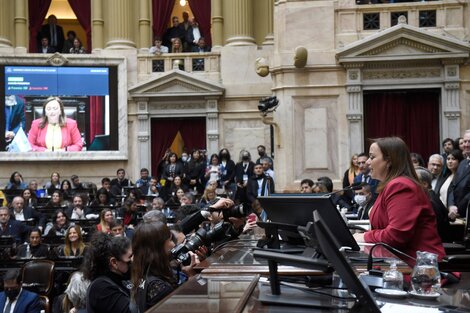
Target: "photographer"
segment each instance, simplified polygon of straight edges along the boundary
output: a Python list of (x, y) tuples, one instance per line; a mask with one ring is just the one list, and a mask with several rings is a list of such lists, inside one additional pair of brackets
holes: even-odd
[(172, 239), (172, 234), (166, 224), (159, 222), (153, 222), (151, 223), (142, 223), (137, 227), (133, 238), (133, 242), (132, 246), (134, 254), (132, 272), (132, 281), (133, 285), (131, 297), (139, 309), (139, 312), (143, 312), (157, 303), (181, 284), (179, 272), (180, 270), (188, 276), (192, 276), (196, 273), (192, 270), (196, 262), (196, 257), (194, 253), (190, 253), (190, 265), (182, 267), (176, 271), (172, 269), (170, 262), (171, 250), (175, 245)]

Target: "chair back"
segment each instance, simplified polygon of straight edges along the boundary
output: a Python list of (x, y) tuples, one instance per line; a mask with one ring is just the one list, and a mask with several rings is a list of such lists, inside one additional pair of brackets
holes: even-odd
[(44, 311), (44, 313), (50, 313), (51, 311), (50, 305), (50, 301), (48, 297), (44, 295), (40, 295), (40, 302), (42, 307)]
[(33, 260), (26, 263), (23, 268), (23, 287), (27, 289), (42, 295), (48, 296), (51, 292), (53, 288), (54, 282), (54, 272), (55, 262), (48, 260)]

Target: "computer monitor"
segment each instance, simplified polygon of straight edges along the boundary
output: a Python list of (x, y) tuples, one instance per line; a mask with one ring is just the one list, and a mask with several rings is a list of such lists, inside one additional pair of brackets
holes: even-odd
[(259, 197), (258, 199), (262, 207), (266, 212), (269, 220), (276, 223), (302, 226), (306, 226), (308, 222), (313, 222), (313, 211), (319, 211), (325, 218), (325, 222), (328, 227), (335, 230), (335, 236), (342, 247), (343, 246), (349, 247), (353, 250), (357, 251), (361, 250), (345, 222), (331, 200), (331, 195), (298, 195), (294, 196), (285, 194), (275, 194), (268, 197)]
[[(328, 217), (323, 215), (324, 212), (316, 211), (313, 212), (314, 228), (316, 236), (323, 254), (333, 266), (350, 291), (354, 293), (357, 299), (357, 304), (353, 311), (363, 313), (379, 313), (381, 312), (373, 297), (371, 292), (368, 287), (362, 280), (358, 278), (356, 273), (348, 259), (343, 255), (339, 249), (339, 244), (326, 223)], [(336, 228), (332, 228), (336, 231)]]

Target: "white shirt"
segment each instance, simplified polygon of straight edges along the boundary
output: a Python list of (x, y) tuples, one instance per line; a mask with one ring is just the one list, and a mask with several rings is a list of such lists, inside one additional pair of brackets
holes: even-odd
[(18, 214), (14, 209), (15, 220), (20, 221), (25, 221), (25, 218), (23, 212), (23, 208)]
[(168, 47), (162, 45), (162, 47), (161, 45), (159, 50), (156, 46), (153, 46), (149, 48), (149, 53), (151, 54), (168, 53), (169, 51)]

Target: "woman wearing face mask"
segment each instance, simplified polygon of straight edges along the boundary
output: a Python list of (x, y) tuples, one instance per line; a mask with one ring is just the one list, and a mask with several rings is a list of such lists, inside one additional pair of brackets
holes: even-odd
[(219, 155), (221, 175), (220, 180), (221, 187), (225, 189), (226, 191), (231, 197), (233, 199), (236, 191), (235, 176), (235, 164), (231, 157), (229, 150), (225, 148), (219, 151)]
[[(133, 237), (133, 243), (132, 248), (134, 253), (134, 257), (132, 271), (132, 281), (133, 285), (132, 294), (132, 299), (142, 312), (154, 305), (175, 289), (178, 285), (178, 276), (170, 265), (171, 249), (175, 247), (170, 230), (164, 223), (157, 222), (151, 223), (143, 223), (138, 226)], [(194, 274), (192, 268), (196, 263), (196, 258), (194, 254), (191, 254), (191, 263), (188, 267), (183, 267), (182, 270), (186, 275), (190, 276)]]
[(113, 237), (107, 234), (97, 232), (92, 236), (90, 248), (85, 257), (83, 264), (83, 268), (84, 278), (91, 281), (87, 295), (86, 305), (88, 313), (130, 313), (129, 303), (130, 287), (129, 280), (133, 254), (130, 240), (126, 237)]

